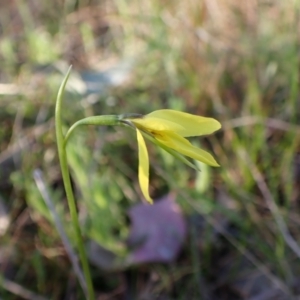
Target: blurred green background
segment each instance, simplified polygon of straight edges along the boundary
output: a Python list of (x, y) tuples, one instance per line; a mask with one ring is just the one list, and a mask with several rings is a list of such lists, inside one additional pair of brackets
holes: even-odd
[[(56, 209), (72, 244), (73, 235), (62, 182), (55, 141), (54, 108), (57, 91), (69, 65), (73, 66), (64, 101), (63, 119), (66, 128), (81, 118), (98, 114), (147, 113), (157, 109), (168, 108), (216, 118), (222, 123), (222, 129), (217, 134), (203, 138), (194, 138), (193, 143), (213, 153), (221, 167), (212, 169), (201, 165), (202, 172), (197, 173), (154, 146), (148, 145), (151, 164), (151, 193), (155, 199), (173, 192), (185, 216), (188, 234), (179, 257), (170, 264), (153, 263), (104, 269), (91, 263), (94, 283), (99, 299), (221, 299), (299, 299), (300, 291), (300, 219), (299, 215), (300, 185), (300, 104), (299, 91), (300, 1), (226, 0), (161, 1), (157, 0), (96, 0), (14, 1), (2, 0), (0, 10), (0, 299), (38, 299), (43, 296), (47, 299), (83, 299), (83, 295), (52, 218), (33, 177), (33, 170), (40, 169)], [(93, 241), (122, 260), (128, 253), (126, 242), (130, 228), (127, 210), (142, 199), (137, 179), (137, 144), (134, 132), (124, 128), (87, 127), (78, 129), (70, 141), (69, 159), (83, 232), (87, 242)]]

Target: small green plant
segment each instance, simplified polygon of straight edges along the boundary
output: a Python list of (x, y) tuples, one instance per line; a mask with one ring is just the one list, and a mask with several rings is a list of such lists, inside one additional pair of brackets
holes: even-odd
[(198, 169), (197, 166), (184, 157), (187, 156), (209, 165), (214, 166), (219, 166), (215, 160), (209, 153), (194, 146), (184, 137), (186, 137), (210, 134), (217, 130), (221, 127), (220, 123), (214, 119), (197, 116), (182, 112), (168, 109), (158, 110), (144, 116), (137, 114), (107, 115), (87, 117), (78, 121), (72, 125), (65, 135), (63, 134), (62, 117), (62, 100), (65, 87), (71, 71), (70, 67), (63, 81), (59, 90), (56, 103), (55, 120), (57, 144), (62, 175), (70, 212), (72, 224), (74, 228), (76, 238), (76, 242), (85, 278), (85, 282), (82, 287), (88, 299), (95, 299), (91, 275), (85, 250), (73, 193), (68, 166), (67, 152), (66, 149), (67, 143), (74, 129), (80, 125), (128, 126), (137, 131), (137, 137), (139, 153), (139, 166), (138, 171), (141, 190), (146, 200), (151, 204), (153, 201), (149, 194), (149, 159), (144, 137), (160, 147), (191, 167)]

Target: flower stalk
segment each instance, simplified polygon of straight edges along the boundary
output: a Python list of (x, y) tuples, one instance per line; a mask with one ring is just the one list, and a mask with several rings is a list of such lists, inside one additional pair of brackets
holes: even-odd
[(95, 298), (91, 275), (88, 263), (88, 261), (81, 232), (75, 201), (71, 184), (70, 176), (68, 166), (66, 149), (65, 148), (65, 138), (62, 131), (62, 126), (61, 111), (63, 94), (65, 89), (66, 84), (70, 74), (71, 68), (70, 67), (60, 87), (57, 97), (55, 113), (55, 123), (57, 144), (60, 164), (62, 175), (63, 180), (70, 212), (71, 220), (74, 229), (76, 240), (76, 244), (78, 251), (85, 278), (85, 284), (82, 288), (88, 300), (94, 300)]

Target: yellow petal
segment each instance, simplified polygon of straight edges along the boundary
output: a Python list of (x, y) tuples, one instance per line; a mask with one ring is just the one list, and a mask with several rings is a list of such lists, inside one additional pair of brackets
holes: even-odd
[(166, 146), (173, 149), (182, 154), (202, 162), (209, 165), (217, 167), (219, 165), (215, 160), (212, 155), (205, 151), (192, 145), (189, 141), (177, 134), (173, 132), (165, 132), (164, 135), (163, 135), (156, 137), (157, 140)]
[(176, 129), (170, 129), (183, 137), (196, 136), (210, 134), (217, 130), (221, 128), (221, 124), (216, 120), (212, 118), (208, 118), (194, 115), (178, 111), (167, 109), (163, 109), (161, 110), (157, 110), (145, 116), (143, 120), (147, 120), (149, 118), (157, 118), (161, 120), (167, 121), (181, 125), (182, 128)]
[(149, 160), (148, 153), (144, 139), (141, 133), (138, 129), (136, 129), (137, 133), (138, 148), (139, 162), (138, 172), (139, 184), (140, 184), (141, 190), (144, 196), (149, 203), (153, 203), (153, 201), (150, 196), (149, 193)]
[(131, 119), (131, 122), (137, 127), (141, 129), (149, 132), (154, 131), (176, 131), (184, 130), (184, 129), (180, 124), (172, 122), (173, 121), (166, 120), (159, 118), (154, 117), (150, 117), (144, 116), (146, 117), (142, 118)]

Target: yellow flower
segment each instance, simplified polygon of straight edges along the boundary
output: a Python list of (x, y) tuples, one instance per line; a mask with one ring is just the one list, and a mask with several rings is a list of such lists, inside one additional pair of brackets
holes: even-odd
[(184, 156), (187, 156), (194, 159), (215, 167), (219, 166), (211, 154), (192, 145), (185, 137), (197, 136), (210, 134), (221, 128), (221, 124), (217, 120), (210, 118), (202, 117), (174, 110), (165, 109), (161, 110), (158, 110), (144, 116), (134, 115), (127, 117), (125, 115), (121, 122), (123, 122), (135, 128), (137, 133), (137, 137), (139, 154), (139, 165), (138, 172), (140, 186), (143, 194), (147, 201), (152, 203), (152, 200), (149, 194), (149, 159), (144, 137), (150, 140), (165, 150), (189, 165), (195, 167), (191, 162), (187, 160)]

